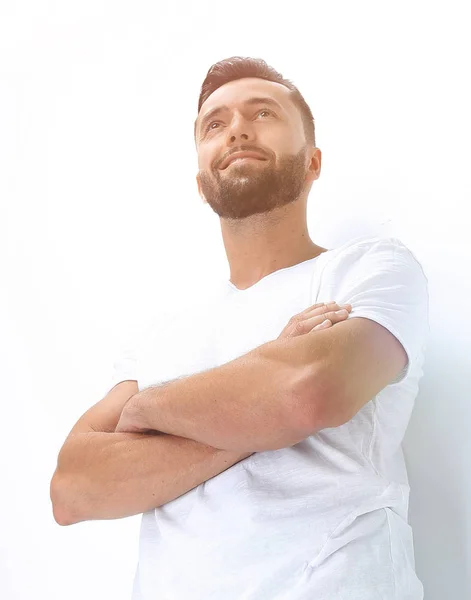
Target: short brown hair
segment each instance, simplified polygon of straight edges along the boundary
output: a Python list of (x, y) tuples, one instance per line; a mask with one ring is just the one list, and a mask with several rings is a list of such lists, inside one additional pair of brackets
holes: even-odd
[[(223, 85), (231, 81), (243, 78), (252, 77), (256, 77), (281, 84), (287, 87), (291, 92), (291, 98), (293, 102), (299, 109), (303, 122), (306, 141), (309, 145), (315, 146), (315, 127), (314, 118), (310, 108), (297, 88), (290, 80), (284, 78), (281, 74), (271, 67), (262, 59), (235, 56), (218, 62), (211, 66), (207, 73), (202, 85), (198, 103), (198, 116), (202, 105), (211, 94)], [(194, 125), (194, 135), (196, 139), (197, 118)]]

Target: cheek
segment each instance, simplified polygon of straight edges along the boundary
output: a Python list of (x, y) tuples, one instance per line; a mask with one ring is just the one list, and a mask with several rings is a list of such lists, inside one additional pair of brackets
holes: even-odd
[(211, 171), (217, 168), (218, 161), (220, 157), (217, 153), (213, 151), (212, 152), (208, 151), (200, 151), (198, 158), (198, 169), (206, 172)]

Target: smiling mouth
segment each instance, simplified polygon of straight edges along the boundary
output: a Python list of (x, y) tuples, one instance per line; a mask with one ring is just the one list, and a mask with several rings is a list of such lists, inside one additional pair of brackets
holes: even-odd
[(260, 161), (266, 161), (266, 159), (259, 158), (253, 157), (240, 157), (242, 158), (237, 158), (233, 159), (224, 169), (221, 170), (225, 170), (232, 165), (239, 162), (251, 160)]

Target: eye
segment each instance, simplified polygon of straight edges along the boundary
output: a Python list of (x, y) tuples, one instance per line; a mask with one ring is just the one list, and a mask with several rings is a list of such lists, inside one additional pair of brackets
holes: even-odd
[[(220, 122), (215, 121), (211, 121), (207, 126), (205, 130), (206, 132), (210, 129), (213, 124), (217, 124)], [(266, 109), (262, 109), (256, 113), (257, 115), (263, 113), (261, 112), (266, 112), (270, 114), (275, 114), (270, 111), (271, 110)]]

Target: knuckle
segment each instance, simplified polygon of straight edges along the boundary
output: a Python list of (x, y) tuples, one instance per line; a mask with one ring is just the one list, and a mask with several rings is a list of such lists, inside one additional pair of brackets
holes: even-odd
[(333, 302), (331, 303), (325, 303), (323, 307), (325, 311), (331, 311), (337, 307), (337, 303)]
[(294, 332), (297, 333), (302, 333), (304, 329), (304, 321), (299, 320), (295, 323)]

